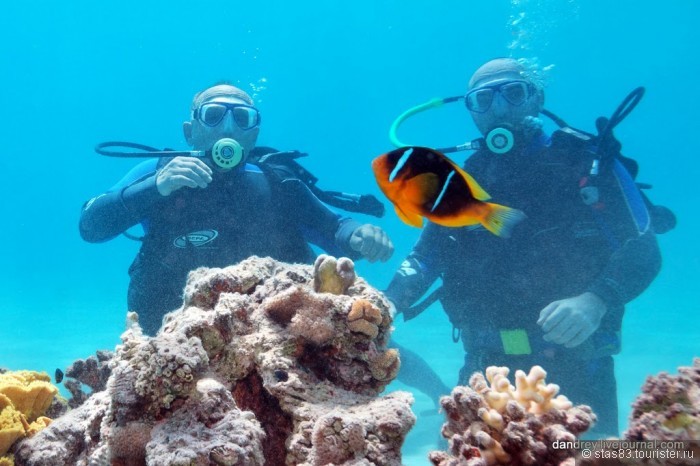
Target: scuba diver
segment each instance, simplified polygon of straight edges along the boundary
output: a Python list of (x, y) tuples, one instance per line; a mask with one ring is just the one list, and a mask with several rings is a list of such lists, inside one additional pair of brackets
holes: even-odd
[[(345, 209), (381, 216), (384, 206), (373, 197), (323, 191), (315, 186), (316, 179), (293, 160), (301, 153), (281, 152), (255, 146), (260, 128), (260, 114), (248, 93), (228, 84), (217, 84), (195, 95), (191, 108), (191, 119), (183, 124), (184, 135), (192, 151), (158, 150), (137, 144), (109, 142), (98, 145), (97, 152), (106, 155), (128, 157), (155, 157), (139, 164), (112, 188), (86, 202), (82, 209), (79, 226), (82, 238), (91, 243), (105, 242), (125, 232), (139, 223), (144, 231), (141, 248), (129, 269), (128, 309), (137, 312), (144, 333), (153, 334), (161, 327), (163, 314), (179, 307), (188, 272), (198, 267), (225, 267), (255, 255), (292, 263), (312, 263), (316, 256), (308, 243), (313, 243), (333, 255), (373, 261), (387, 261), (393, 253), (393, 243), (381, 228), (340, 216), (318, 199)], [(115, 152), (114, 147), (141, 150), (137, 152)]]
[[(441, 152), (476, 149), (461, 167), (481, 185), (493, 202), (517, 209), (526, 216), (513, 227), (511, 237), (494, 235), (479, 224), (456, 228), (428, 222), (414, 247), (392, 279), (385, 294), (408, 321), (438, 299), (453, 326), (453, 341), (461, 341), (466, 354), (458, 383), (466, 385), (472, 373), (494, 365), (527, 371), (536, 364), (548, 371), (548, 380), (561, 386), (561, 392), (577, 404), (588, 404), (599, 418), (588, 437), (618, 436), (618, 410), (613, 355), (620, 351), (620, 332), (625, 305), (644, 291), (658, 274), (662, 262), (655, 234), (673, 229), (676, 219), (668, 208), (653, 205), (635, 183), (636, 163), (620, 154), (620, 145), (611, 132), (640, 99), (643, 89), (632, 94), (611, 118), (597, 120), (597, 136), (574, 129), (543, 108), (544, 92), (519, 61), (502, 57), (483, 64), (471, 77), (465, 97), (435, 100), (404, 113), (392, 127), (392, 140), (400, 147), (395, 128), (408, 116), (443, 103), (463, 100), (482, 138)], [(541, 113), (548, 115), (563, 127), (549, 135), (542, 130)], [(446, 210), (451, 204), (450, 190), (443, 186), (441, 202)], [(443, 285), (418, 302), (438, 278)]]

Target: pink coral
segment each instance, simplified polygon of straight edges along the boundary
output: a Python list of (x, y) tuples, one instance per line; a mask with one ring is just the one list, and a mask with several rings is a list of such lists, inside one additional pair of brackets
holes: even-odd
[[(290, 333), (303, 338), (317, 345), (323, 345), (336, 335), (336, 330), (334, 324), (331, 320), (331, 315), (328, 311), (329, 306), (333, 305), (332, 301), (307, 289), (296, 287), (279, 295), (271, 303), (266, 303), (267, 311), (272, 317), (283, 316), (277, 319), (282, 322), (288, 320)], [(285, 305), (280, 305), (281, 301)]]
[(146, 447), (149, 464), (155, 466), (160, 465), (183, 464), (183, 459), (187, 458), (187, 464), (235, 465), (258, 466), (265, 464), (262, 445), (265, 435), (253, 413), (238, 409), (229, 390), (216, 380), (207, 378), (198, 380), (196, 390), (182, 408), (154, 428), (151, 439)]
[(146, 455), (145, 451), (147, 443), (150, 442), (152, 426), (146, 423), (135, 421), (120, 427), (115, 426), (112, 431), (109, 446), (109, 456), (111, 464), (142, 464), (145, 460)]
[(114, 354), (110, 351), (98, 350), (95, 356), (91, 356), (85, 359), (79, 359), (73, 362), (67, 369), (65, 375), (72, 380), (65, 380), (64, 385), (70, 392), (72, 396), (68, 403), (71, 408), (75, 408), (84, 402), (90, 395), (83, 390), (82, 384), (86, 385), (91, 388), (92, 393), (98, 392), (105, 389), (107, 381), (111, 373), (109, 362)]
[(681, 367), (678, 371), (678, 375), (674, 376), (664, 373), (648, 378), (642, 388), (642, 394), (633, 402), (629, 428), (625, 433), (625, 439), (641, 441), (648, 440), (700, 440), (700, 358), (696, 358), (691, 367)]
[(511, 385), (507, 378), (508, 368), (489, 367), (486, 372), (487, 377), (480, 373), (475, 373), (470, 380), (469, 387), (459, 386), (453, 390), (451, 396), (442, 398), (441, 403), (448, 420), (443, 426), (442, 435), (449, 440), (449, 452), (431, 452), (429, 456), (431, 463), (437, 466), (538, 465), (557, 465), (568, 458), (573, 458), (574, 451), (552, 448), (555, 441), (574, 441), (577, 435), (588, 429), (595, 418), (588, 406), (572, 407), (565, 397), (557, 396), (558, 387), (544, 382), (546, 372), (536, 365), (528, 375), (521, 371), (516, 372), (516, 386)]
[(347, 419), (336, 413), (331, 412), (317, 421), (312, 434), (312, 444), (315, 448), (313, 464), (320, 466), (330, 464), (340, 464), (352, 459), (364, 458), (366, 451), (366, 431), (361, 421), (351, 418)]
[[(648, 377), (642, 388), (642, 392), (633, 403), (628, 429), (624, 434), (622, 441), (636, 444), (639, 453), (644, 454), (643, 458), (631, 456), (615, 459), (610, 457), (609, 449), (600, 453), (607, 453), (606, 459), (598, 459), (578, 458), (580, 464), (586, 466), (651, 465), (660, 466), (668, 464), (692, 466), (697, 465), (700, 454), (700, 375), (700, 358), (696, 358), (691, 367), (679, 367), (677, 376), (663, 372), (656, 376)], [(674, 452), (677, 456), (672, 459), (658, 457), (658, 453), (664, 449), (659, 447), (661, 441), (674, 442)]]

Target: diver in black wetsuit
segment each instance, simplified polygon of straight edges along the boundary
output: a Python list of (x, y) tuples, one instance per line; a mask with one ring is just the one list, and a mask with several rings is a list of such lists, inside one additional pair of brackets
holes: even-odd
[(246, 163), (247, 159), (257, 159), (255, 144), (259, 131), (260, 116), (246, 92), (226, 84), (219, 84), (198, 93), (192, 102), (192, 118), (183, 125), (186, 140), (194, 150), (209, 151), (220, 141), (226, 142), (218, 152), (214, 150), (204, 158), (179, 156), (171, 159), (150, 160), (139, 165), (111, 189), (85, 203), (80, 217), (80, 234), (88, 242), (104, 242), (141, 223), (145, 232), (141, 248), (129, 270), (131, 279), (128, 294), (128, 309), (138, 312), (141, 325), (145, 333), (154, 334), (160, 326), (163, 315), (179, 306), (187, 273), (198, 267), (225, 267), (253, 255), (269, 256), (281, 261), (309, 263), (315, 258), (308, 243), (315, 244), (331, 254), (356, 259), (363, 257), (371, 261), (387, 261), (393, 252), (393, 245), (383, 230), (371, 224), (360, 224), (350, 218), (342, 218), (320, 202), (304, 183), (291, 176), (281, 176), (263, 166)]
[(547, 137), (537, 119), (543, 105), (543, 93), (519, 62), (511, 59), (495, 59), (480, 67), (471, 79), (465, 102), (480, 132), (492, 146), (475, 152), (463, 166), (492, 197), (491, 201), (523, 211), (528, 217), (514, 228), (511, 238), (498, 237), (480, 227), (449, 228), (429, 223), (385, 292), (407, 320), (415, 316), (413, 305), (439, 277), (443, 286), (436, 294), (453, 325), (455, 341), (461, 338), (466, 354), (459, 384), (466, 384), (471, 374), (493, 365), (528, 371), (532, 365), (542, 365), (548, 372), (548, 381), (561, 385), (561, 391), (575, 403), (590, 404), (599, 419), (590, 436), (618, 435), (617, 393), (612, 356), (620, 351), (620, 331), (625, 305), (645, 290), (660, 270), (661, 260), (652, 222), (638, 189), (617, 159), (597, 160), (589, 136), (572, 131), (558, 131)]

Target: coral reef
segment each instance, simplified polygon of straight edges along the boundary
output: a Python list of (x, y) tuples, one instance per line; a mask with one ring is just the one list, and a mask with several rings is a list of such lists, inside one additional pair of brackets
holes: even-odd
[(642, 388), (642, 394), (633, 402), (631, 415), (628, 430), (624, 433), (624, 437), (629, 440), (643, 441), (648, 440), (700, 440), (700, 358), (696, 358), (691, 367), (680, 367), (676, 376), (663, 373), (653, 377), (648, 377)]
[[(610, 449), (594, 449), (591, 458), (577, 458), (579, 465), (586, 466), (650, 465), (658, 466), (672, 465), (697, 465), (700, 457), (700, 358), (696, 358), (691, 367), (678, 367), (678, 375), (673, 375), (663, 372), (656, 376), (649, 376), (642, 387), (642, 392), (633, 403), (628, 427), (620, 441), (625, 455), (613, 457)], [(662, 457), (657, 454), (661, 451), (672, 451), (675, 457)]]
[(91, 393), (95, 393), (104, 390), (108, 379), (111, 374), (109, 362), (114, 355), (112, 351), (98, 350), (95, 356), (91, 356), (85, 359), (80, 359), (73, 362), (66, 370), (65, 375), (73, 380), (63, 381), (64, 386), (68, 389), (72, 396), (68, 403), (71, 409), (81, 405), (91, 395), (82, 390), (82, 384), (86, 385), (91, 388)]
[(139, 439), (137, 448), (130, 449), (136, 454), (133, 460), (138, 460), (140, 452), (147, 446), (147, 456), (154, 459), (151, 464), (172, 465), (186, 458), (192, 461), (204, 459), (210, 460), (208, 464), (221, 465), (252, 464), (263, 465), (264, 461), (262, 445), (266, 435), (252, 412), (238, 410), (232, 394), (224, 385), (214, 379), (204, 378), (197, 382), (195, 392), (178, 411), (157, 426), (150, 432), (144, 425), (130, 424), (130, 428), (121, 434), (122, 441), (127, 447), (119, 447), (123, 451), (129, 451), (128, 444), (134, 444), (134, 439)]
[(557, 441), (573, 441), (594, 422), (595, 418), (588, 406), (573, 407), (570, 401), (562, 395), (557, 395), (559, 390), (557, 385), (545, 383), (546, 372), (540, 366), (534, 366), (528, 375), (521, 371), (516, 371), (514, 387), (508, 380), (509, 369), (504, 367), (489, 367), (486, 371), (486, 379), (482, 373), (474, 373), (469, 382), (469, 387), (459, 386), (452, 391), (451, 396), (442, 398), (441, 403), (448, 420), (443, 426), (442, 435), (449, 440), (449, 452), (431, 452), (429, 456), (431, 463), (437, 466), (535, 465), (539, 466), (558, 465), (568, 459), (573, 461), (574, 451), (564, 449), (555, 449), (551, 446)]
[(20, 441), (14, 454), (17, 466), (38, 466), (62, 464), (101, 465), (293, 465), (363, 464), (400, 465), (400, 448), (415, 419), (410, 410), (412, 395), (400, 391), (379, 398), (379, 394), (396, 375), (400, 364), (397, 351), (386, 349), (392, 321), (385, 298), (355, 275), (352, 261), (325, 257), (317, 267), (283, 264), (270, 259), (251, 258), (226, 269), (197, 269), (189, 274), (182, 307), (165, 316), (162, 328), (154, 338), (143, 335), (134, 313), (110, 362), (111, 374), (104, 388), (34, 437)]
[(58, 389), (50, 383), (50, 378), (47, 374), (30, 371), (20, 371), (10, 372), (4, 371), (0, 376), (0, 456), (5, 455), (17, 440), (24, 437), (33, 435), (48, 425), (51, 420), (43, 416), (52, 403)]

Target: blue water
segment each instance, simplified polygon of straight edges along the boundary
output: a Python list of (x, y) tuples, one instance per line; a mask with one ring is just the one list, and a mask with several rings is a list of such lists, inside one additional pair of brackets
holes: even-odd
[[(259, 144), (310, 152), (305, 165), (321, 178), (321, 187), (379, 195), (370, 171), (370, 159), (389, 148), (387, 129), (398, 113), (429, 98), (463, 94), (470, 72), (491, 57), (511, 55), (537, 59), (547, 71), (547, 107), (575, 125), (592, 131), (595, 117), (610, 113), (633, 87), (645, 85), (648, 93), (635, 111), (616, 131), (626, 153), (641, 163), (640, 180), (654, 184), (653, 199), (673, 208), (679, 217), (678, 229), (659, 238), (665, 263), (653, 285), (629, 306), (624, 324), (623, 353), (616, 359), (622, 427), (626, 425), (629, 404), (647, 375), (690, 364), (700, 342), (699, 260), (697, 189), (700, 163), (697, 146), (700, 100), (697, 84), (700, 4), (693, 0), (666, 2), (632, 0), (524, 1), (489, 0), (309, 2), (271, 1), (90, 1), (57, 2), (42, 1), (5, 2), (0, 20), (0, 63), (2, 91), (0, 189), (3, 246), (0, 279), (0, 366), (50, 371), (117, 343), (123, 326), (128, 268), (138, 244), (121, 237), (99, 246), (82, 242), (76, 230), (81, 203), (115, 183), (134, 163), (94, 155), (93, 145), (108, 139), (132, 140), (152, 145), (185, 148), (180, 125), (187, 118), (190, 99), (196, 91), (225, 78), (254, 94), (264, 118)], [(461, 346), (451, 343), (451, 330), (439, 308), (433, 308), (408, 325), (397, 321), (395, 339), (420, 351), (448, 385), (454, 385), (462, 356)], [(406, 123), (400, 135), (408, 142), (440, 147), (478, 136), (464, 109), (456, 105), (426, 113)], [(358, 264), (359, 271), (379, 288), (384, 287), (420, 232), (401, 223), (391, 211), (381, 223), (393, 237), (398, 252), (387, 265)], [(441, 416), (421, 416), (405, 447), (405, 464), (426, 464), (425, 452), (435, 447)], [(430, 410), (431, 402), (418, 392), (415, 412)], [(389, 389), (406, 389), (396, 381)]]

